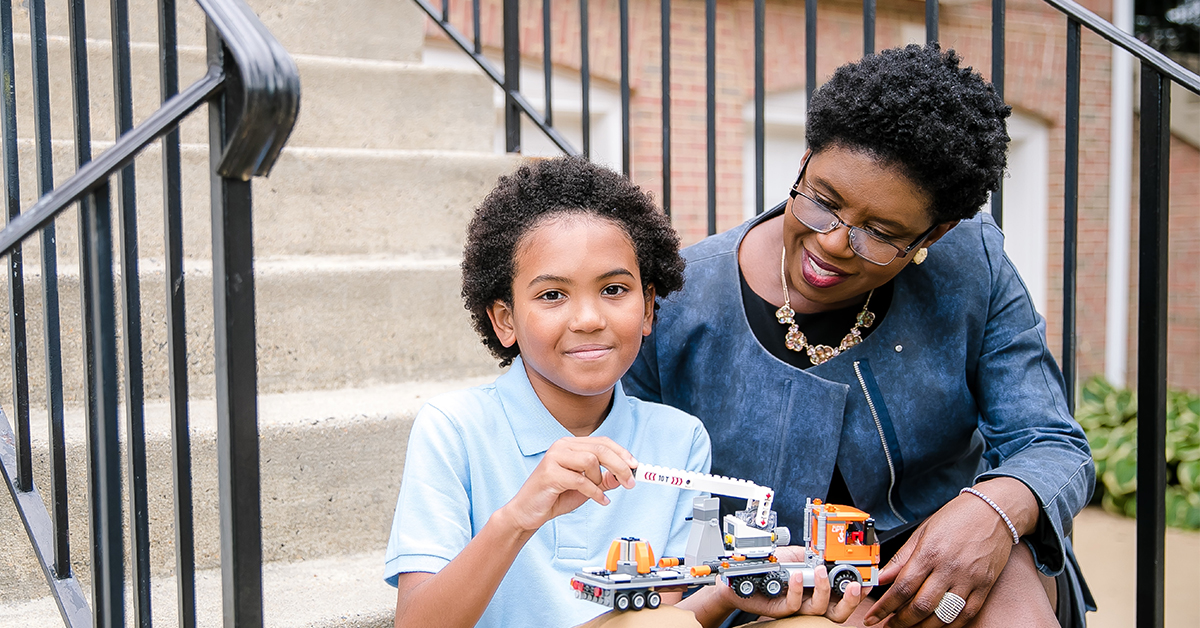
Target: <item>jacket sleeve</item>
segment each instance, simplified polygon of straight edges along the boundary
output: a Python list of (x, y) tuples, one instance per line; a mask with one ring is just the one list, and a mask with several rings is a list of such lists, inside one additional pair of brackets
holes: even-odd
[(1038, 569), (1050, 577), (1062, 572), (1065, 562), (1064, 538), (1071, 530), (1073, 518), (1089, 501), (1095, 481), (1095, 471), (1085, 433), (1068, 411), (1062, 374), (1047, 345), (1044, 319), (1035, 311), (1031, 299), (1012, 262), (1003, 252), (1003, 237), (992, 221), (984, 220), (981, 234), (992, 281), (989, 310), (973, 380), (980, 409), (980, 431), (986, 442), (984, 457), (989, 469), (977, 476), (976, 482), (997, 477), (1011, 477), (1022, 481), (1034, 494), (1041, 509), (1036, 531), (1025, 539), (1032, 549)]

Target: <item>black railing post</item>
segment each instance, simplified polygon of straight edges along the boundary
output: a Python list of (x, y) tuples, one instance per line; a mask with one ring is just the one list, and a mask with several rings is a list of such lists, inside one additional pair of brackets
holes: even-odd
[[(1004, 99), (1005, 48), (1005, 16), (1006, 0), (992, 0), (992, 72), (991, 81), (999, 98)], [(1003, 227), (1003, 180), (991, 197), (991, 213), (998, 227)]]
[(939, 11), (938, 0), (926, 0), (925, 5), (925, 11), (926, 39), (927, 43), (938, 41), (938, 31)]
[(629, 19), (628, 0), (618, 0), (619, 9), (620, 73), (621, 123), (622, 155), (622, 172), (627, 178), (632, 178), (631, 161), (630, 110), (630, 101), (631, 97), (630, 88), (629, 63)]
[(503, 0), (503, 39), (506, 151), (511, 153), (520, 152), (521, 148), (520, 110), (515, 99), (520, 90), (520, 85), (519, 10), (519, 0)]
[(1167, 352), (1168, 202), (1170, 131), (1170, 81), (1148, 63), (1143, 63), (1141, 71), (1139, 219), (1138, 284), (1138, 364), (1137, 377), (1138, 421), (1137, 434), (1138, 450), (1137, 473), (1138, 487), (1136, 541), (1137, 554), (1136, 583), (1136, 627), (1141, 628), (1162, 628), (1164, 621), (1165, 486), (1167, 481), (1165, 456)]
[[(131, 162), (116, 175), (116, 188), (119, 254), (122, 273), (120, 281), (127, 453), (126, 457), (130, 496), (129, 519), (131, 548), (132, 610), (136, 625), (147, 628), (151, 625), (149, 530), (147, 492), (140, 292), (135, 171)], [(129, 18), (128, 0), (110, 0), (110, 15), (112, 46), (114, 110), (116, 136), (120, 137), (133, 127)]]
[(662, 134), (663, 206), (664, 211), (667, 216), (671, 216), (671, 92), (670, 88), (671, 78), (670, 30), (671, 26), (671, 7), (670, 0), (661, 0), (661, 20), (662, 46), (661, 51), (662, 71)]
[(580, 16), (581, 108), (581, 115), (582, 151), (584, 158), (590, 160), (591, 156), (590, 127), (590, 76), (589, 41), (590, 33), (589, 29), (588, 0), (579, 0)]
[[(185, 290), (183, 266), (181, 162), (179, 129), (175, 128), (164, 136), (162, 141), (164, 236), (167, 342), (170, 386), (171, 440), (175, 543), (177, 613), (179, 628), (192, 628), (196, 627), (194, 531), (188, 403)], [(178, 93), (178, 65), (175, 0), (158, 0), (159, 31), (160, 95), (163, 101)]]
[(1076, 355), (1076, 330), (1078, 194), (1081, 57), (1081, 32), (1079, 22), (1068, 18), (1067, 27), (1067, 53), (1065, 113), (1064, 215), (1063, 284), (1063, 332), (1062, 368), (1066, 390), (1068, 408), (1073, 417), (1075, 409), (1075, 388), (1077, 364)]
[(547, 126), (553, 126), (552, 103), (552, 40), (551, 25), (552, 19), (551, 0), (543, 0), (542, 10), (543, 30), (543, 60), (544, 82), (544, 121)]
[(806, 96), (805, 107), (806, 113), (817, 85), (817, 71), (816, 67), (817, 47), (817, 0), (805, 0), (805, 36), (806, 52), (805, 56), (806, 80)]
[(263, 625), (260, 472), (258, 436), (251, 187), (251, 181), (224, 177), (218, 174), (222, 153), (243, 109), (241, 79), (234, 61), (210, 22), (208, 36), (209, 64), (224, 67), (226, 87), (221, 95), (209, 103), (213, 261), (214, 333), (221, 561), (224, 625), (230, 628), (259, 628)]
[(89, 491), (95, 518), (91, 523), (91, 532), (96, 552), (93, 556), (94, 628), (125, 628), (122, 510), (120, 456), (118, 437), (118, 381), (111, 222), (108, 183), (103, 183), (93, 193), (93, 202), (83, 206), (89, 213), (89, 233), (80, 235), (90, 239), (90, 263), (91, 303), (93, 354), (96, 360), (93, 386), (96, 396), (96, 414), (89, 423), (89, 448), (93, 455), (91, 479), (95, 482)]
[(755, 0), (754, 9), (754, 44), (755, 52), (754, 63), (755, 91), (755, 128), (754, 132), (755, 150), (755, 214), (763, 213), (765, 206), (765, 192), (764, 188), (765, 168), (765, 6), (765, 0)]
[[(14, 247), (8, 256), (8, 287), (9, 325), (12, 335), (10, 346), (14, 389), (16, 453), (17, 472), (16, 485), (20, 490), (27, 491), (32, 487), (31, 453), (29, 443), (29, 405), (26, 321), (22, 252), (20, 247)], [(20, 215), (19, 164), (17, 142), (17, 126), (15, 97), (13, 33), (11, 0), (0, 0), (0, 41), (3, 76), (7, 78), (0, 87), (0, 116), (3, 126), (3, 155), (7, 221), (11, 222)]]
[(868, 55), (874, 53), (875, 49), (876, 20), (876, 0), (863, 0), (863, 47), (864, 55)]
[(707, 235), (716, 234), (717, 224), (717, 209), (716, 100), (716, 18), (717, 4), (716, 0), (706, 0), (706, 83), (707, 179)]

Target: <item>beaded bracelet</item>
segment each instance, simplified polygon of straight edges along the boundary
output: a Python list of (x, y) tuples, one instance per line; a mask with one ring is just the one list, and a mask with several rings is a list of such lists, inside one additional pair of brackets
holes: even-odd
[(964, 493), (969, 493), (978, 497), (984, 501), (997, 512), (1009, 529), (1012, 535), (1014, 545), (1018, 544), (1020, 537), (1014, 525), (1004, 511), (991, 499), (982, 493), (970, 487), (966, 487), (960, 491), (960, 495)]

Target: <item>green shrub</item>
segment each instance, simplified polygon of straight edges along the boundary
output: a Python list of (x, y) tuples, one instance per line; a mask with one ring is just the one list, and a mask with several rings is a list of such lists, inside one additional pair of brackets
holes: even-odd
[[(1110, 512), (1136, 518), (1137, 470), (1137, 406), (1135, 393), (1124, 389), (1116, 389), (1097, 376), (1084, 384), (1076, 416), (1087, 435), (1096, 467), (1097, 485), (1094, 499)], [(1178, 391), (1168, 391), (1167, 403), (1166, 457), (1167, 461), (1166, 512), (1166, 525), (1188, 529), (1200, 529), (1200, 396)]]

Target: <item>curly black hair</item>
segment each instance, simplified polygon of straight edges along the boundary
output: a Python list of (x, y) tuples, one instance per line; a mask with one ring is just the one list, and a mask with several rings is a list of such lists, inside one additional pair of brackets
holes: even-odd
[(999, 189), (1006, 164), (1006, 148), (1009, 138), (1004, 120), (1012, 113), (991, 85), (969, 67), (960, 69), (961, 58), (952, 50), (943, 53), (936, 42), (923, 47), (915, 45), (883, 51), (839, 68), (830, 80), (814, 93), (809, 107), (806, 140), (814, 154), (833, 145), (864, 152), (890, 166), (897, 167), (932, 197), (930, 215), (938, 224), (973, 217), (986, 200), (988, 192)]
[(480, 204), (468, 226), (462, 265), (462, 298), (485, 345), (500, 361), (500, 366), (508, 366), (520, 352), (519, 346), (506, 347), (501, 344), (489, 320), (488, 309), (496, 300), (512, 305), (516, 257), (522, 238), (546, 218), (569, 213), (587, 214), (610, 220), (622, 227), (633, 243), (644, 291), (653, 286), (658, 296), (664, 296), (683, 287), (684, 262), (679, 253), (680, 241), (668, 219), (654, 204), (652, 197), (621, 175), (580, 158), (562, 157), (523, 164), (513, 174), (500, 177), (495, 187)]

